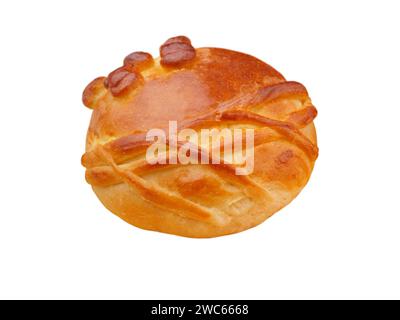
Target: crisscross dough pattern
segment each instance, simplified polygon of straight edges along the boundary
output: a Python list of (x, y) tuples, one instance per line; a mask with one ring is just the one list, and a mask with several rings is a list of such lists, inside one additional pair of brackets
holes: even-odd
[[(125, 60), (125, 64), (106, 77), (97, 78), (86, 87), (83, 96), (84, 105), (94, 110), (87, 136), (86, 151), (82, 158), (82, 163), (86, 169), (86, 179), (104, 205), (111, 211), (128, 222), (140, 228), (191, 237), (213, 237), (239, 232), (259, 224), (287, 204), (298, 194), (308, 181), (318, 154), (315, 129), (313, 121), (317, 113), (304, 86), (296, 82), (286, 81), (283, 76), (270, 66), (251, 56), (230, 50), (214, 48), (193, 48), (188, 38), (182, 36), (169, 39), (161, 48), (161, 58), (153, 59), (150, 54), (140, 52), (129, 55)], [(145, 159), (146, 150), (149, 145), (145, 138), (146, 132), (153, 128), (161, 128), (168, 132), (168, 120), (177, 120), (180, 129), (189, 128), (198, 131), (203, 128), (218, 129), (253, 128), (255, 132), (254, 141), (254, 172), (247, 176), (235, 175), (235, 165), (225, 161), (222, 153), (220, 164), (165, 164), (149, 165)], [(195, 147), (199, 153), (208, 153), (212, 151), (198, 143)]]

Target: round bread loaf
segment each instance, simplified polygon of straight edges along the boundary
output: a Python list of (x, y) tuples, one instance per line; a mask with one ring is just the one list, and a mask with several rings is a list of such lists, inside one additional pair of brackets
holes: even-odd
[[(127, 222), (140, 228), (190, 237), (213, 237), (240, 232), (259, 224), (293, 200), (308, 181), (318, 154), (315, 128), (312, 120), (318, 115), (304, 86), (297, 82), (289, 81), (269, 65), (249, 55), (220, 48), (194, 48), (187, 37), (179, 36), (167, 40), (160, 48), (160, 58), (155, 59), (147, 52), (134, 52), (126, 57), (122, 66), (105, 77), (100, 77), (91, 82), (83, 92), (83, 104), (93, 110), (86, 141), (86, 151), (81, 161), (86, 170), (86, 179), (104, 206)], [(170, 132), (170, 121), (176, 121), (178, 130), (191, 129), (198, 133), (201, 129), (254, 130), (254, 139), (250, 149), (254, 157), (252, 172), (247, 175), (238, 175), (236, 170), (239, 165), (226, 159), (223, 149), (219, 163), (149, 163), (146, 153), (151, 143), (145, 136), (153, 128), (165, 130), (167, 137)], [(192, 146), (202, 154), (210, 154), (213, 148), (192, 142)], [(166, 139), (167, 149), (171, 147), (171, 141)]]

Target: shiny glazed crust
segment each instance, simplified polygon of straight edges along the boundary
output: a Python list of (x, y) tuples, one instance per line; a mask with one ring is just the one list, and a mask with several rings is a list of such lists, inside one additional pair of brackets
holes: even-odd
[[(104, 77), (97, 78), (86, 87), (83, 94), (83, 103), (93, 111), (87, 136), (86, 151), (81, 161), (86, 170), (86, 179), (105, 207), (129, 223), (144, 229), (191, 237), (214, 237), (239, 232), (259, 224), (286, 205), (298, 194), (308, 181), (318, 154), (315, 130), (313, 120), (317, 114), (304, 86), (299, 83), (285, 80), (281, 74), (265, 63), (249, 55), (229, 50), (216, 48), (193, 48), (188, 38), (181, 36), (168, 39), (160, 48), (160, 58), (154, 59), (150, 54), (136, 51), (125, 58), (124, 65)], [(196, 130), (203, 128), (255, 128), (254, 155), (254, 172), (247, 176), (235, 175), (235, 166), (224, 162), (218, 165), (172, 165), (150, 165), (145, 160), (146, 149), (149, 144), (145, 139), (146, 132), (154, 127), (168, 130), (168, 120), (177, 120), (180, 129), (189, 128)], [(211, 152), (200, 147), (200, 152)]]

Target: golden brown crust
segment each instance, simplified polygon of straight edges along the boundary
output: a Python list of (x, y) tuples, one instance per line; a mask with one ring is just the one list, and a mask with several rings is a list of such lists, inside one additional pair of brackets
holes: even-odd
[(160, 55), (161, 59), (160, 63), (166, 67), (180, 67), (194, 59), (196, 55), (196, 50), (192, 47), (190, 39), (184, 36), (178, 36), (168, 39), (160, 48)]
[(100, 96), (102, 92), (105, 92), (104, 82), (106, 78), (104, 77), (98, 77), (88, 84), (83, 93), (82, 98), (83, 104), (87, 107), (91, 109), (95, 107), (97, 99)]
[(127, 93), (129, 91), (133, 90), (141, 84), (143, 80), (141, 76), (133, 66), (134, 65), (127, 65), (122, 67), (115, 70), (108, 75), (106, 83), (106, 86), (110, 91), (113, 96), (120, 96)]
[(135, 68), (136, 71), (142, 71), (150, 67), (154, 64), (154, 60), (150, 53), (145, 52), (137, 51), (139, 52), (134, 52), (125, 57), (124, 61), (123, 63), (125, 67), (131, 67)]
[[(154, 60), (150, 54), (143, 52), (135, 52), (127, 56), (122, 67), (115, 70), (106, 78), (98, 78), (88, 85), (83, 94), (84, 104), (94, 110), (88, 132), (86, 153), (82, 157), (82, 163), (86, 168), (86, 179), (105, 206), (128, 222), (142, 228), (193, 237), (212, 237), (241, 231), (256, 225), (287, 204), (297, 195), (307, 182), (318, 154), (313, 120), (317, 113), (304, 86), (299, 83), (285, 80), (281, 74), (265, 63), (249, 55), (224, 49), (212, 48), (194, 49), (187, 37), (179, 36), (167, 40), (160, 48), (161, 58)], [(254, 146), (255, 160), (253, 173), (248, 176), (236, 176), (234, 164), (226, 163), (222, 155), (221, 164), (197, 165), (148, 164), (144, 159), (146, 150), (149, 145), (145, 138), (148, 130), (154, 128), (168, 129), (168, 120), (178, 121), (179, 129), (191, 128), (197, 131), (203, 128), (241, 128), (250, 127), (255, 129)], [(198, 155), (212, 152), (199, 146), (192, 145)]]

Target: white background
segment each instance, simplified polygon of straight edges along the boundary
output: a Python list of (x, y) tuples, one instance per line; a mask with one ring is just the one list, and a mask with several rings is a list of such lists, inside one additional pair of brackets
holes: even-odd
[[(1, 138), (0, 211), (0, 298), (210, 298), (307, 298), (400, 298), (400, 182), (399, 121), (400, 26), (399, 1), (160, 1), (2, 1), (0, 5), (0, 134)], [(269, 63), (291, 80), (304, 83), (320, 113), (316, 121), (320, 150), (320, 155), (310, 182), (296, 200), (257, 228), (235, 235), (205, 240), (189, 239), (141, 230), (129, 225), (110, 213), (101, 205), (84, 179), (84, 170), (80, 163), (90, 112), (81, 102), (81, 93), (86, 84), (97, 76), (105, 75), (121, 64), (124, 56), (135, 50), (149, 51), (157, 57), (159, 45), (168, 38), (180, 34), (189, 36), (195, 46), (218, 46), (249, 53)]]

